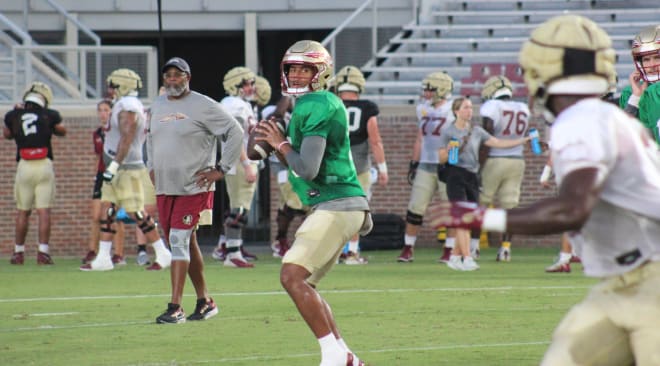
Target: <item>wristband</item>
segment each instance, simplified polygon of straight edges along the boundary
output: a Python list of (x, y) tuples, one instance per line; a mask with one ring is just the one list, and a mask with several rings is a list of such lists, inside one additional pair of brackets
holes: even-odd
[(507, 216), (506, 210), (502, 209), (486, 209), (484, 214), (484, 218), (482, 224), (482, 229), (493, 232), (506, 232)]
[(552, 167), (549, 165), (545, 165), (539, 180), (540, 183), (544, 183), (548, 181), (551, 175), (552, 171)]
[(387, 174), (388, 170), (387, 171), (387, 166), (386, 162), (381, 162), (383, 163), (378, 163), (377, 166), (378, 171), (381, 173)]
[(107, 166), (106, 171), (107, 171), (113, 174), (116, 174), (119, 167), (119, 164), (115, 161), (114, 160)]
[(631, 94), (627, 102), (627, 104), (629, 104), (635, 107), (638, 107), (640, 96), (637, 96), (633, 94)]
[(291, 143), (287, 140), (285, 140), (280, 143), (279, 143), (277, 147), (277, 151), (281, 153), (281, 150), (283, 146), (288, 144), (289, 146), (290, 144)]

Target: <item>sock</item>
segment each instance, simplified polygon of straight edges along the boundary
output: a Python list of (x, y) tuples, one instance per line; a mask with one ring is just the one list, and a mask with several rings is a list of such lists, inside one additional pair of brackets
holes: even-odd
[(445, 241), (447, 237), (447, 231), (445, 227), (440, 227), (437, 231), (436, 237), (438, 241)]
[(23, 244), (15, 244), (15, 247), (14, 252), (19, 253), (21, 253), (25, 251), (25, 245)]
[(405, 245), (409, 245), (414, 247), (416, 240), (416, 235), (407, 235), (407, 233), (404, 237), (404, 243)]
[(479, 239), (477, 238), (471, 238), (470, 241), (470, 249), (471, 253), (477, 252), (476, 251), (478, 248), (479, 250)]
[(445, 247), (453, 249), (455, 245), (455, 238), (453, 237), (448, 237), (445, 242)]
[(338, 338), (337, 341), (342, 348), (347, 352), (353, 353), (343, 339), (344, 338)]
[(105, 241), (101, 240), (99, 244), (99, 252), (97, 258), (101, 258), (105, 257), (109, 258), (111, 257), (110, 253), (112, 248), (112, 241)]
[(357, 254), (359, 251), (359, 240), (355, 240), (355, 241), (352, 240), (348, 242), (348, 249), (349, 251)]
[(49, 252), (49, 244), (45, 243), (47, 244), (40, 243), (38, 247), (39, 247), (38, 251), (44, 253), (48, 254)]
[(501, 243), (501, 247), (505, 249), (510, 249), (511, 243), (508, 241), (504, 241)]
[(318, 339), (319, 344), (321, 348), (322, 361), (320, 365), (322, 366), (329, 365), (336, 365), (346, 363), (346, 353), (339, 344), (333, 334), (329, 332), (329, 334)]
[(560, 252), (560, 254), (559, 261), (563, 263), (568, 263), (570, 260), (572, 256), (572, 254), (570, 253)]
[(141, 252), (146, 252), (147, 250), (146, 244), (138, 244), (138, 253)]

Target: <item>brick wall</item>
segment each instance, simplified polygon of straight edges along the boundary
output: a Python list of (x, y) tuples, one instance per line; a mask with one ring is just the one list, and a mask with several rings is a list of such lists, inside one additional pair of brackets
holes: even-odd
[[(94, 106), (82, 107), (64, 107), (60, 109), (68, 132), (65, 138), (53, 138), (57, 192), (56, 203), (52, 211), (51, 251), (56, 256), (80, 256), (85, 252), (88, 240), (89, 214), (89, 204), (95, 170), (95, 162), (91, 134), (97, 124)], [(382, 106), (379, 123), (384, 142), (391, 181), (386, 188), (375, 186), (371, 205), (374, 212), (405, 215), (410, 188), (406, 179), (407, 170), (415, 135), (414, 107), (388, 107)], [(0, 183), (0, 256), (7, 258), (13, 250), (14, 238), (15, 206), (13, 196), (13, 185), (16, 168), (15, 155), (15, 143), (5, 139), (0, 145), (1, 160)], [(528, 156), (528, 167), (523, 188), (523, 204), (554, 193), (541, 189), (536, 182), (544, 163), (544, 158)], [(559, 240), (556, 236), (531, 238), (521, 236), (514, 239), (514, 245), (534, 246), (541, 245), (558, 245)], [(36, 214), (32, 214), (25, 248), (29, 257), (36, 253), (36, 235), (37, 225)], [(434, 245), (434, 233), (424, 226), (418, 241), (420, 246)], [(271, 185), (271, 203), (272, 231), (274, 234), (276, 212), (277, 190), (275, 183)], [(133, 235), (129, 234), (127, 238), (127, 253), (132, 254)], [(0, 112), (6, 113), (6, 108)]]

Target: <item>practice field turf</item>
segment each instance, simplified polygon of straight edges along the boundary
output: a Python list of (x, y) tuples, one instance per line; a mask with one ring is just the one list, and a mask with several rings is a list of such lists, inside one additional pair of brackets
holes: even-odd
[[(129, 257), (129, 264), (109, 272), (89, 273), (78, 271), (79, 260), (55, 258), (56, 266), (36, 266), (33, 258), (26, 258), (25, 266), (11, 266), (5, 257), (0, 263), (0, 365), (256, 365), (317, 366), (320, 361), (319, 346), (279, 284), (279, 262), (263, 251), (254, 269), (228, 269), (209, 258), (206, 263), (206, 276), (210, 292), (220, 307), (220, 314), (206, 321), (172, 325), (155, 325), (155, 317), (165, 310), (169, 297), (169, 272), (146, 272)], [(573, 265), (573, 273), (546, 274), (543, 269), (552, 262), (556, 249), (514, 249), (512, 263), (496, 263), (494, 249), (484, 250), (476, 272), (456, 272), (436, 262), (440, 250), (417, 249), (414, 263), (396, 263), (397, 251), (365, 252), (370, 264), (363, 266), (338, 265), (318, 287), (332, 307), (344, 337), (353, 350), (371, 365), (385, 366), (400, 365), (538, 365), (547, 347), (554, 327), (571, 306), (581, 300), (595, 280), (584, 278), (580, 265)], [(195, 296), (191, 284), (187, 282), (183, 306), (188, 315), (194, 310)]]

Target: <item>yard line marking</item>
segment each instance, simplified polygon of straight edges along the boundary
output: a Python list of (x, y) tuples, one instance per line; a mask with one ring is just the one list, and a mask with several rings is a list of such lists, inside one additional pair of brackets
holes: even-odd
[[(513, 291), (580, 290), (591, 288), (591, 285), (583, 286), (529, 286), (519, 287), (511, 286), (480, 288), (415, 288), (393, 289), (356, 289), (334, 290), (320, 290), (320, 294), (327, 294), (394, 293), (423, 292), (450, 292)], [(52, 297), (0, 299), (0, 303), (34, 302), (43, 301), (68, 301), (91, 300), (126, 299), (153, 298), (168, 297), (172, 294), (153, 294), (149, 295), (113, 295), (91, 296)], [(257, 292), (242, 292), (212, 293), (211, 296), (261, 296), (286, 295), (286, 291), (259, 291)], [(183, 296), (195, 296), (191, 294)]]
[(43, 313), (23, 314), (14, 314), (13, 316), (14, 318), (21, 317), (41, 317), (56, 316), (60, 316), (71, 315), (80, 314), (77, 312), (59, 312), (57, 313)]
[[(358, 354), (384, 353), (403, 352), (430, 351), (449, 350), (487, 348), (499, 347), (501, 348), (542, 345), (548, 345), (550, 341), (534, 341), (530, 342), (491, 343), (477, 344), (466, 344), (444, 345), (416, 347), (394, 348), (371, 350), (354, 350)], [(182, 361), (187, 365), (200, 364), (214, 364), (232, 362), (261, 361), (270, 361), (286, 359), (313, 357), (318, 357), (319, 353), (302, 353), (298, 354), (270, 356), (270, 355), (223, 358), (212, 360), (189, 361), (191, 360)], [(157, 362), (145, 364), (144, 363), (136, 364), (129, 364), (124, 366), (169, 366), (173, 363), (171, 362)]]

